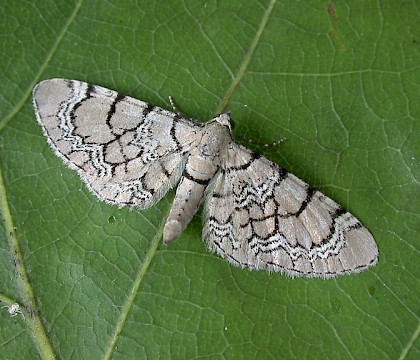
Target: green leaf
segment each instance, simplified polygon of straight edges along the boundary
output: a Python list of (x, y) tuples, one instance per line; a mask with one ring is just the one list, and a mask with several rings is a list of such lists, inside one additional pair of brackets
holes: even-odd
[[(415, 1), (351, 2), (239, 1), (46, 1), (2, 1), (0, 32), (2, 47), (0, 89), (0, 202), (3, 224), (0, 235), (0, 306), (18, 302), (23, 313), (12, 318), (4, 307), (0, 313), (0, 352), (4, 358), (123, 359), (153, 358), (415, 359), (420, 357), (419, 322), (420, 148), (420, 65), (419, 10)], [(145, 212), (117, 208), (98, 202), (77, 176), (52, 154), (35, 119), (29, 94), (36, 83), (50, 77), (63, 77), (92, 82), (169, 109), (168, 95), (172, 95), (178, 107), (191, 117), (206, 120), (218, 112), (229, 110), (236, 121), (235, 134), (261, 142), (272, 142), (286, 135), (287, 141), (262, 153), (329, 195), (362, 220), (375, 236), (381, 253), (378, 266), (362, 274), (325, 281), (316, 279), (291, 279), (280, 275), (237, 269), (208, 251), (201, 239), (201, 218), (197, 215), (182, 236), (166, 247), (161, 244), (162, 227), (174, 194)]]

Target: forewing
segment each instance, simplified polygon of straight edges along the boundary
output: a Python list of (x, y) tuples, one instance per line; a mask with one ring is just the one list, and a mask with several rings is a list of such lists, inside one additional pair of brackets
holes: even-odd
[(180, 178), (187, 154), (195, 139), (200, 127), (194, 123), (178, 115), (133, 98), (120, 95), (112, 90), (78, 81), (61, 79), (50, 79), (40, 83), (33, 89), (33, 101), (37, 118), (52, 149), (69, 167), (77, 171), (88, 187), (100, 199), (119, 206), (129, 205), (146, 208), (156, 203)]
[(214, 179), (207, 194), (205, 206), (204, 236), (210, 248), (237, 266), (279, 272), (292, 276), (320, 277), (325, 278), (361, 271), (377, 263), (378, 250), (372, 235), (354, 216), (344, 210), (335, 202), (320, 192), (312, 189), (304, 182), (267, 159), (259, 156), (242, 146), (232, 143), (224, 156), (224, 163), (220, 172)]

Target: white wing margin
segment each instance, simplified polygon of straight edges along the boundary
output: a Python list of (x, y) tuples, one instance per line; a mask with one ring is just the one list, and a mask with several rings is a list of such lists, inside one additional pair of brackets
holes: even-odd
[(204, 209), (204, 226), (203, 235), (210, 249), (237, 266), (283, 273), (290, 276), (299, 276), (328, 278), (358, 272), (376, 264), (378, 256), (378, 249), (372, 236), (366, 228), (351, 214), (342, 209), (337, 203), (320, 192), (312, 189), (304, 182), (272, 162), (235, 143), (231, 143), (226, 152), (224, 164), (209, 186)]
[(71, 168), (77, 171), (88, 187), (99, 199), (118, 206), (132, 205), (142, 209), (152, 206), (164, 196), (168, 190), (179, 181), (189, 149), (193, 146), (201, 127), (194, 123), (173, 113), (130, 97), (123, 96), (114, 91), (101, 87), (74, 80), (58, 79), (50, 79), (40, 83), (33, 89), (33, 101), (38, 121), (53, 151)]

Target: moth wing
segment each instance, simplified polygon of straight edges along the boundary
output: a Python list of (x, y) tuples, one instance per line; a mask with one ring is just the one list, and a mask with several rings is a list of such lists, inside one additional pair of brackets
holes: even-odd
[(33, 102), (37, 118), (52, 149), (64, 162), (69, 167), (76, 170), (91, 191), (101, 200), (120, 206), (131, 205), (142, 209), (152, 206), (164, 196), (168, 189), (174, 186), (180, 177), (190, 148), (194, 145), (195, 135), (200, 130), (200, 126), (171, 112), (130, 97), (124, 96), (105, 88), (74, 80), (58, 79), (50, 79), (40, 83), (33, 89)]
[(203, 235), (210, 249), (237, 266), (283, 273), (290, 276), (299, 276), (328, 278), (340, 275), (358, 272), (376, 264), (378, 256), (378, 249), (372, 236), (356, 217), (342, 209), (337, 203), (320, 192), (312, 189), (304, 182), (269, 160), (259, 156), (243, 146), (232, 143), (226, 153), (223, 167), (210, 185), (206, 198)]

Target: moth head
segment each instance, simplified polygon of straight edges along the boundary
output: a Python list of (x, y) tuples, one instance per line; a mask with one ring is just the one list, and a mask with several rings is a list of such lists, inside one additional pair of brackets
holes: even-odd
[(230, 115), (230, 112), (226, 113), (223, 113), (216, 116), (211, 120), (217, 122), (221, 125), (226, 126), (229, 130), (231, 133), (233, 126), (233, 121)]

